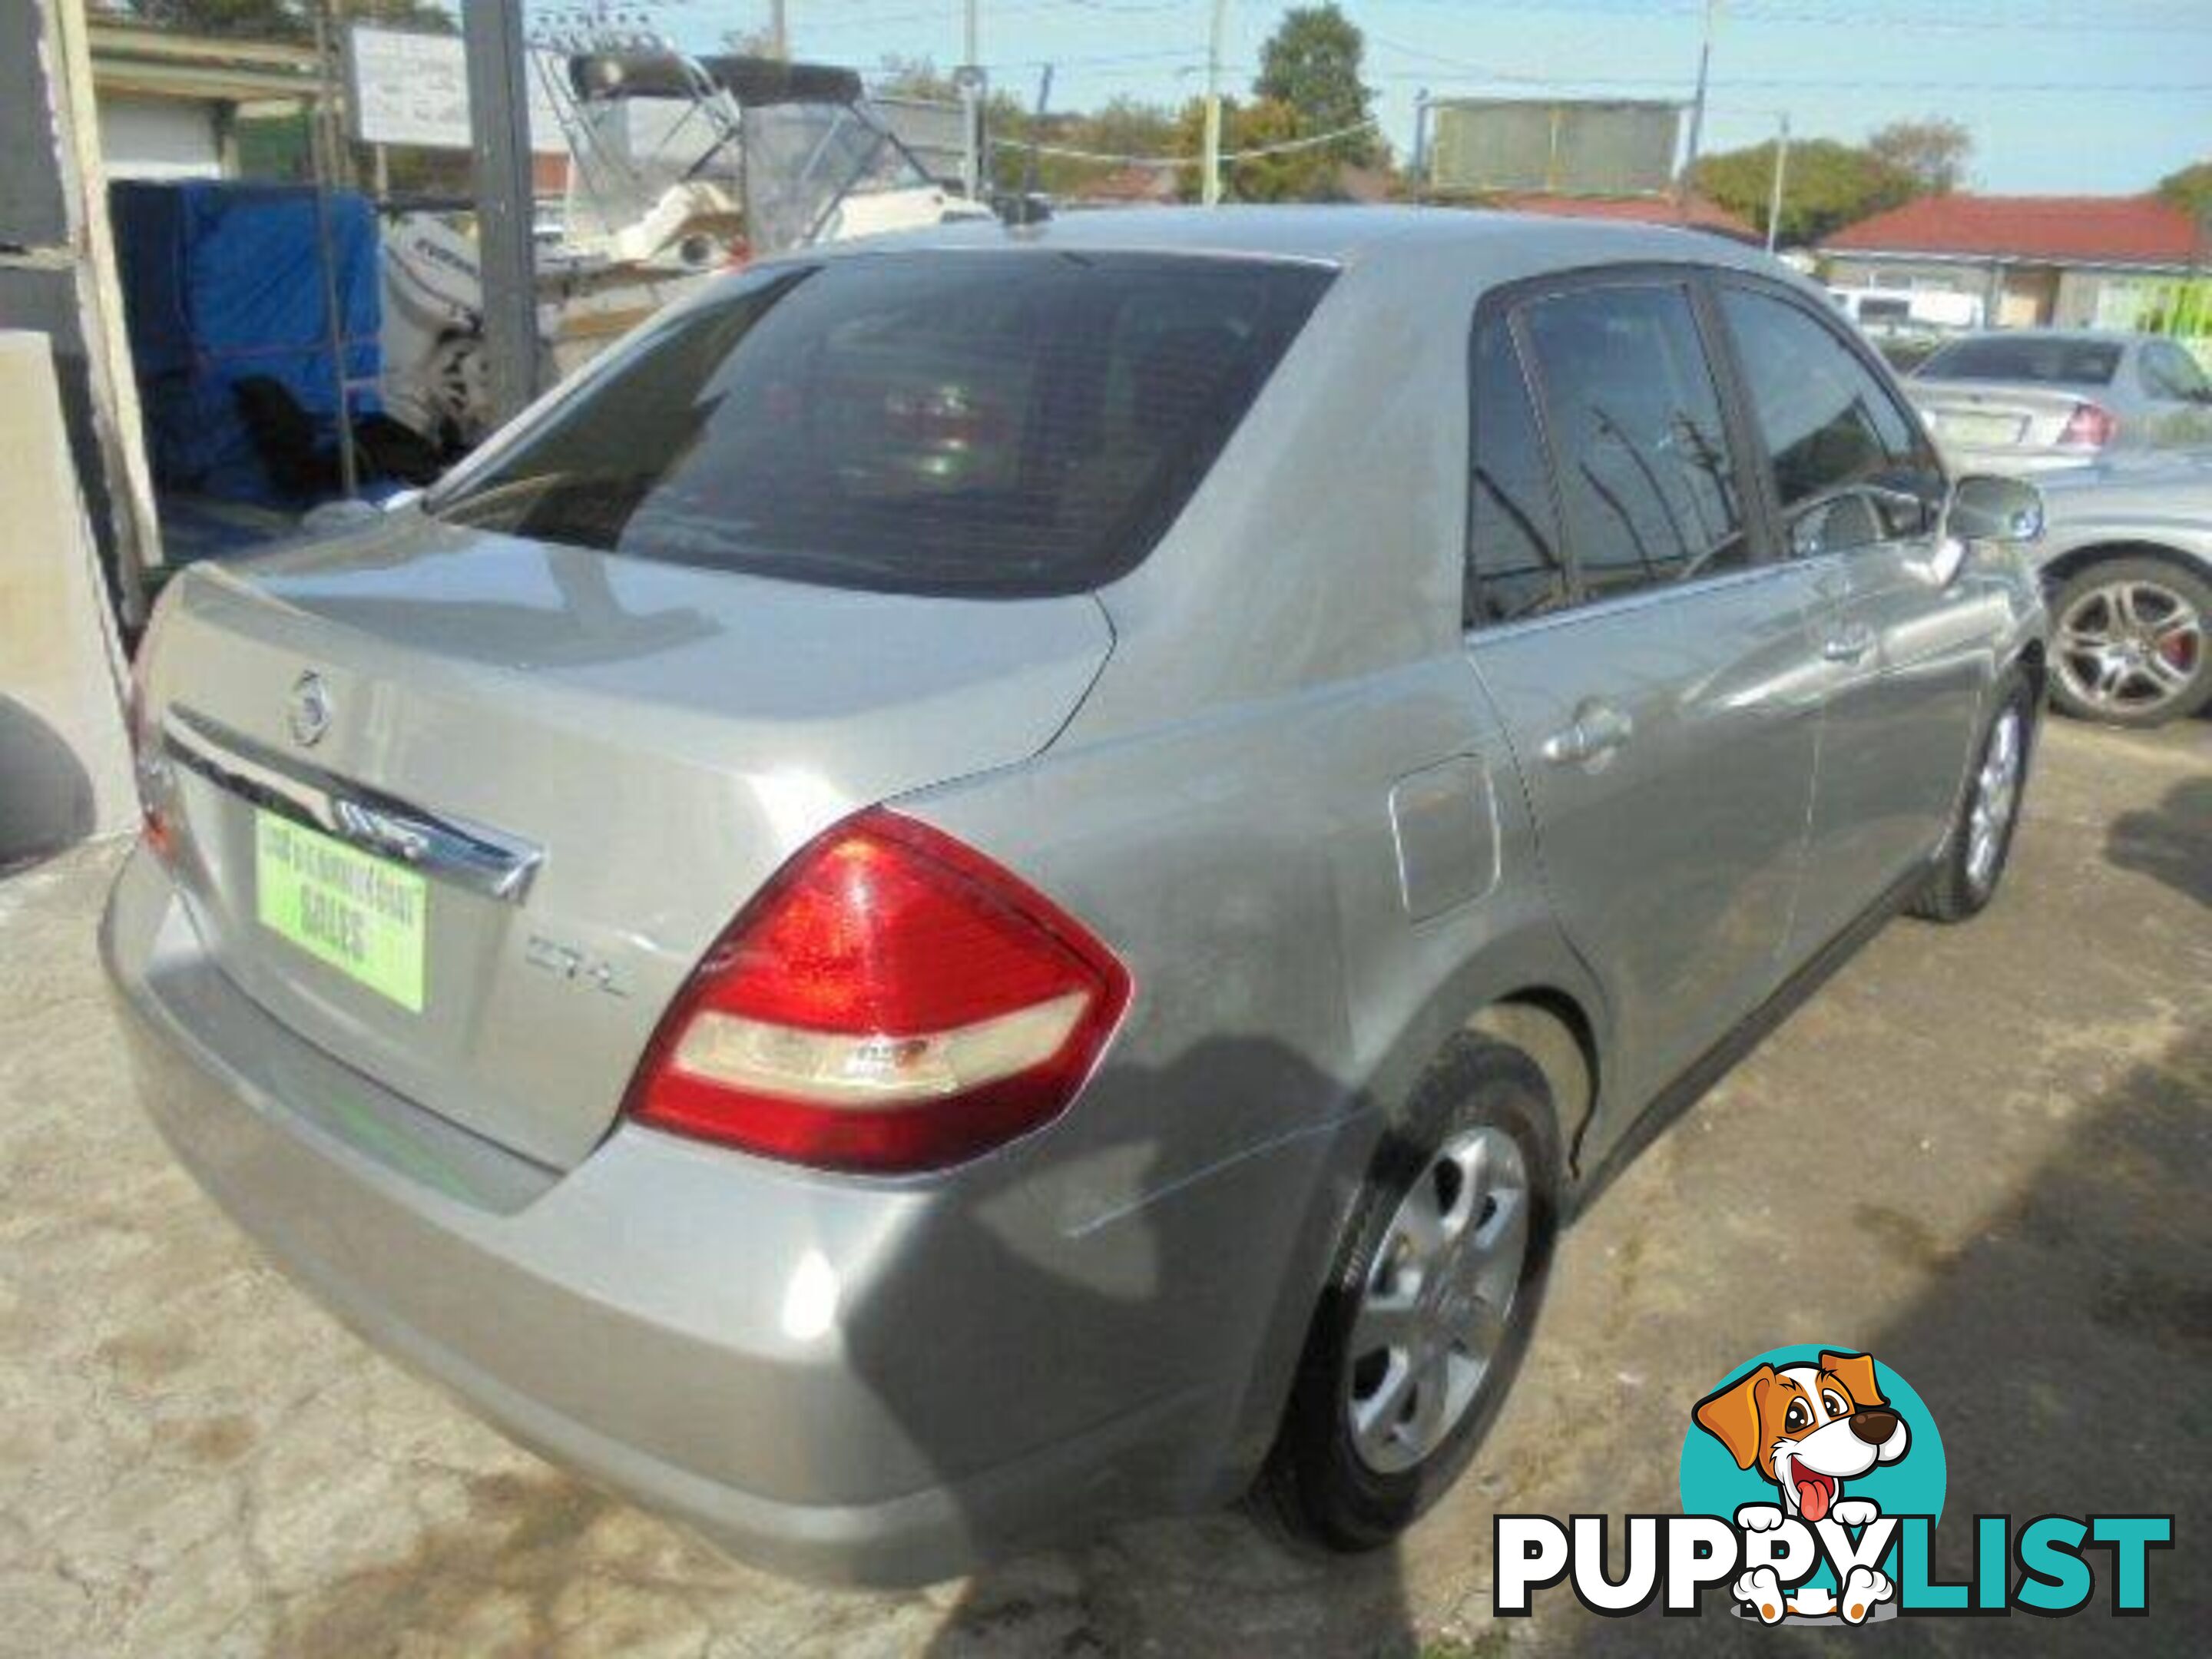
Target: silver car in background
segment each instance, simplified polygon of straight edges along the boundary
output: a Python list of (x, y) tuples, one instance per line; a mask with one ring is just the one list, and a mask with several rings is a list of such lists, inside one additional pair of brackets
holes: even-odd
[(2005, 865), (2046, 674), (2040, 596), (2006, 538), (2033, 534), (2034, 492), (2008, 479), (1949, 480), (1889, 376), (1815, 289), (1755, 254), (1698, 234), (1446, 211), (1247, 210), (1094, 215), (1016, 231), (954, 228), (762, 264), (652, 323), (524, 417), (428, 499), (362, 531), (173, 582), (138, 659), (135, 717), (148, 823), (103, 923), (149, 1113), (210, 1193), (292, 1274), (372, 1339), (545, 1454), (782, 1569), (856, 1580), (921, 1580), (1118, 1516), (1263, 1496), (1297, 1530), (1346, 1550), (1388, 1540), (1465, 1468), (1529, 1340), (1558, 1225), (1894, 909), (1955, 921), (1988, 903)]
[(2128, 452), (2212, 447), (2212, 380), (2188, 352), (2171, 339), (2140, 334), (2031, 329), (1978, 333), (1942, 347), (1915, 368), (1905, 386), (1950, 463), (1964, 471), (2037, 474)]
[(2048, 507), (2047, 530), (2038, 543), (2021, 550), (2044, 578), (2052, 623), (2051, 689), (2057, 706), (2071, 715), (2118, 725), (2148, 727), (2197, 714), (2212, 705), (2212, 456), (2143, 455), (2045, 475), (2039, 481)]

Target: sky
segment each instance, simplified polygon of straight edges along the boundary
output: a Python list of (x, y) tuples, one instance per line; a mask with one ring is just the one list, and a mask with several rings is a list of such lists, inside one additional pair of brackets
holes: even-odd
[[(2117, 193), (2146, 190), (2174, 168), (2212, 155), (2212, 0), (1718, 0), (1705, 150), (1764, 141), (1787, 110), (1795, 136), (1856, 139), (1893, 118), (1940, 113), (1966, 125), (1975, 139), (1971, 187), (2004, 193)], [(1687, 97), (1694, 80), (1705, 0), (1341, 0), (1367, 36), (1366, 73), (1387, 137), (1402, 155), (1410, 150), (1418, 93)], [(1042, 63), (1054, 63), (1053, 107), (1089, 108), (1120, 93), (1175, 103), (1202, 89), (1210, 0), (979, 0), (981, 54), (994, 81), (1032, 102)], [(784, 0), (793, 55), (873, 70), (889, 55), (955, 64), (962, 58), (962, 0)], [(769, 0), (668, 0), (651, 9), (679, 44), (710, 47), (722, 32), (763, 26)], [(1227, 0), (1227, 89), (1246, 89), (1285, 0)]]

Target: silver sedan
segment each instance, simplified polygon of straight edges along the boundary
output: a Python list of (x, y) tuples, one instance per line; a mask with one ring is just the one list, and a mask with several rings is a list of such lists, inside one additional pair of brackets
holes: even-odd
[(2212, 380), (2191, 355), (2171, 339), (2139, 334), (2020, 329), (1977, 334), (1948, 344), (1918, 365), (1905, 385), (1948, 459), (1961, 470), (2038, 474), (2125, 453), (2203, 447), (2212, 444)]
[(2212, 457), (2146, 455), (2044, 475), (2039, 481), (2048, 507), (2045, 535), (2023, 552), (2042, 572), (2053, 618), (2051, 686), (2059, 708), (2079, 717), (2118, 725), (2153, 726), (2190, 715), (2212, 704)]
[(853, 1579), (921, 1579), (1113, 1517), (1262, 1494), (1293, 1527), (1345, 1550), (1386, 1543), (1468, 1464), (1529, 1341), (1558, 1227), (1817, 978), (1899, 908), (1956, 922), (1990, 902), (2006, 865), (2046, 672), (2041, 599), (2004, 538), (2032, 535), (2039, 504), (2017, 480), (1948, 477), (1889, 375), (1816, 290), (1753, 252), (1686, 233), (1452, 212), (1258, 210), (1090, 215), (1019, 230), (972, 225), (762, 262), (648, 324), (420, 501), (366, 528), (171, 583), (139, 656), (134, 708), (147, 821), (104, 926), (150, 1114), (210, 1194), (310, 1291), (529, 1444), (778, 1566)]

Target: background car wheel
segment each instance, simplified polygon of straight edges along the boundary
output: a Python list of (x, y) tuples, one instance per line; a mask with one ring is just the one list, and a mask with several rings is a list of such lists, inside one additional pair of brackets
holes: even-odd
[(2123, 726), (2151, 726), (2197, 713), (2212, 700), (2212, 584), (2181, 566), (2154, 557), (2105, 560), (2078, 571), (2063, 585), (2052, 603), (2052, 690), (2058, 707), (2075, 717)]
[(1317, 1310), (1279, 1437), (1255, 1493), (1265, 1511), (1294, 1537), (1345, 1552), (1373, 1548), (1391, 1540), (1443, 1493), (1463, 1470), (1510, 1389), (1537, 1316), (1555, 1231), (1558, 1158), (1551, 1101), (1543, 1073), (1522, 1052), (1471, 1032), (1457, 1038), (1425, 1077), (1406, 1113), (1386, 1133), (1355, 1208), (1338, 1267)]
[(1994, 895), (2008, 860), (2021, 805), (2035, 732), (2036, 704), (2027, 680), (2015, 669), (1999, 686), (1992, 714), (1939, 864), (1912, 910), (1922, 918), (1943, 922), (1961, 921), (1980, 912)]

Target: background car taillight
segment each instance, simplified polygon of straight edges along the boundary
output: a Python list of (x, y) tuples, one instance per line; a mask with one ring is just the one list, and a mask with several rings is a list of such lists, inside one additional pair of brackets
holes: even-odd
[(702, 960), (663, 1020), (631, 1088), (628, 1110), (641, 1123), (817, 1167), (885, 1172), (934, 1169), (973, 1157), (1049, 1121), (1074, 1098), (1126, 1007), (1131, 989), (1126, 969), (1089, 931), (1005, 869), (945, 834), (881, 808), (848, 819), (803, 848), (737, 919)]
[(2100, 449), (2109, 446), (2118, 432), (2118, 420), (2110, 411), (2093, 403), (2079, 402), (2075, 406), (2058, 439), (2059, 445), (2069, 447)]

